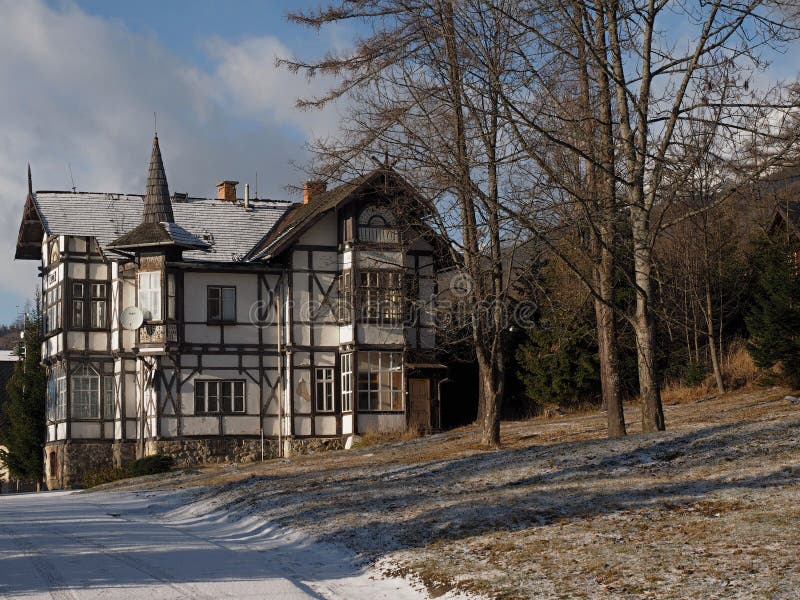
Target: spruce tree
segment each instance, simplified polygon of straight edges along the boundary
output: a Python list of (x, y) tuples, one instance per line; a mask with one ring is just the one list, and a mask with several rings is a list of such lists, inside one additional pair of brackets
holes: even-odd
[(745, 319), (749, 335), (748, 349), (755, 363), (761, 368), (770, 368), (779, 364), (785, 377), (794, 385), (800, 384), (800, 277), (798, 273), (797, 252), (800, 245), (777, 234), (771, 237), (764, 236), (756, 241), (752, 258), (753, 282), (751, 289), (751, 304)]
[(20, 346), (20, 359), (16, 364), (11, 378), (7, 386), (8, 402), (4, 409), (7, 420), (7, 430), (3, 439), (8, 451), (0, 451), (0, 460), (8, 469), (11, 477), (23, 481), (39, 483), (43, 476), (43, 459), (42, 450), (45, 439), (45, 413), (46, 373), (41, 364), (41, 314), (39, 298), (37, 294), (35, 307), (28, 316)]

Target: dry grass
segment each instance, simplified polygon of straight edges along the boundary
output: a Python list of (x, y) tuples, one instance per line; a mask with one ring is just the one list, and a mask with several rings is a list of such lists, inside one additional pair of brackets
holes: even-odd
[(800, 543), (795, 526), (800, 515), (800, 443), (795, 432), (800, 425), (800, 408), (783, 398), (790, 389), (753, 387), (747, 390), (666, 407), (667, 433), (640, 435), (639, 407), (626, 406), (628, 438), (605, 440), (605, 413), (502, 423), (503, 448), (488, 452), (478, 447), (478, 430), (472, 426), (426, 438), (387, 441), (363, 448), (234, 467), (213, 466), (161, 483), (165, 487), (202, 486), (192, 496), (228, 510), (255, 512), (279, 526), (296, 528), (324, 541), (340, 543), (392, 572), (414, 574), (436, 595), (453, 587), (503, 599), (530, 598), (794, 598), (800, 586)]
[[(757, 382), (764, 372), (756, 366), (752, 358), (746, 348), (743, 340), (734, 340), (725, 352), (721, 360), (721, 367), (723, 382), (727, 391), (746, 389)], [(712, 373), (705, 378), (702, 384), (695, 386), (688, 386), (675, 379), (665, 382), (662, 391), (662, 399), (665, 404), (680, 404), (710, 397), (718, 394), (715, 378)]]

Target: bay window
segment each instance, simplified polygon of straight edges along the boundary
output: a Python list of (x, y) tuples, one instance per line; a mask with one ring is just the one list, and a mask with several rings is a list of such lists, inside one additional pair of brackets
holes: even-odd
[(384, 321), (399, 321), (402, 316), (402, 300), (401, 275), (399, 271), (374, 271), (366, 270), (360, 272), (360, 291), (362, 307), (362, 315), (365, 319)]
[(100, 417), (100, 376), (94, 369), (87, 365), (82, 365), (73, 372), (71, 378), (71, 417), (77, 419), (96, 419)]
[(397, 352), (362, 351), (358, 353), (358, 411), (402, 411), (404, 405), (402, 395), (402, 354)]

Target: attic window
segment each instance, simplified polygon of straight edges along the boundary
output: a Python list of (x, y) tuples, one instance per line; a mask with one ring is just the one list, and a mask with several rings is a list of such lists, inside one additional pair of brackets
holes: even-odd
[(397, 244), (400, 240), (397, 229), (392, 226), (391, 219), (384, 213), (372, 207), (368, 207), (362, 211), (361, 215), (358, 220), (358, 239), (363, 242), (370, 242), (380, 244)]

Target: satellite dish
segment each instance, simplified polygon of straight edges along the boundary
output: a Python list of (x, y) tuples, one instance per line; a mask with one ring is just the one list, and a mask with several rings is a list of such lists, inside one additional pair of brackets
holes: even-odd
[(135, 306), (129, 306), (123, 310), (120, 316), (120, 323), (125, 330), (134, 330), (139, 328), (143, 324), (144, 318), (142, 310)]

